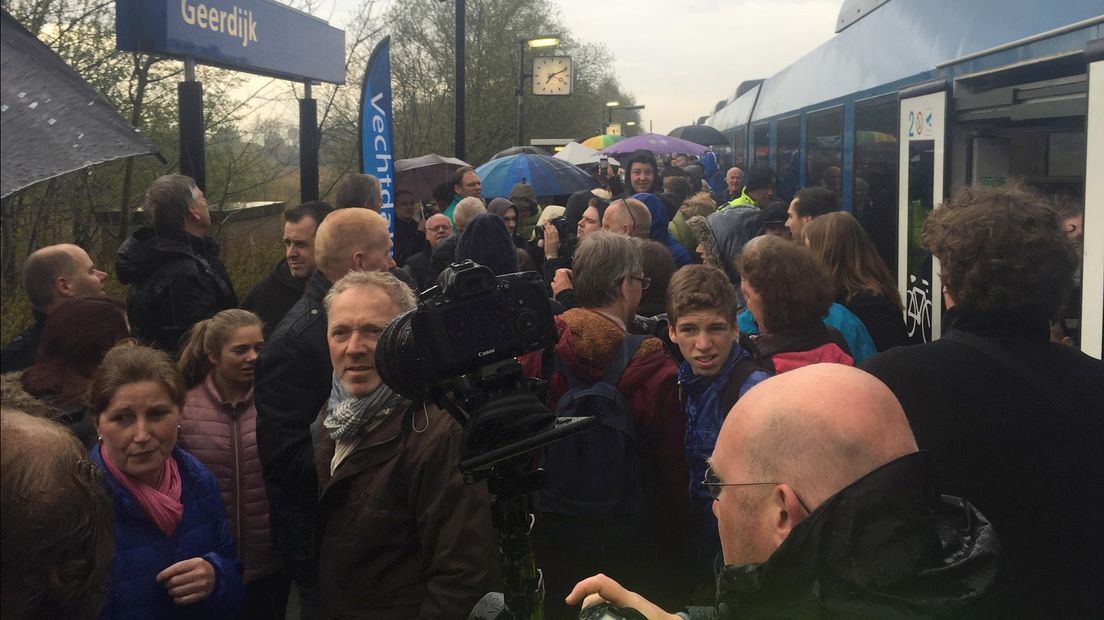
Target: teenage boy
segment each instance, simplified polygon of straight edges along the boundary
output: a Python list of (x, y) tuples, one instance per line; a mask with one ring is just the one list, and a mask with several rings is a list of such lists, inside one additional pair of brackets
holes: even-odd
[(697, 563), (703, 570), (712, 571), (713, 560), (720, 549), (716, 519), (712, 511), (713, 501), (708, 489), (702, 484), (707, 467), (706, 461), (713, 452), (722, 423), (737, 399), (755, 385), (769, 377), (768, 373), (753, 363), (751, 355), (738, 344), (738, 332), (735, 319), (738, 309), (737, 293), (725, 273), (717, 268), (705, 265), (689, 265), (677, 271), (670, 281), (667, 294), (667, 310), (670, 340), (677, 344), (685, 360), (679, 368), (678, 379), (686, 413), (685, 446), (690, 475), (689, 487), (695, 513), (698, 534)]

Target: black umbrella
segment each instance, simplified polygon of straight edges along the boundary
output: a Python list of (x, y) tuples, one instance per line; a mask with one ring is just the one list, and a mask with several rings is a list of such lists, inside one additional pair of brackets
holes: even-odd
[(551, 156), (551, 154), (545, 150), (534, 146), (514, 146), (494, 154), (490, 159), (493, 160), (512, 155), (521, 154), (531, 154), (536, 155)]
[(669, 136), (679, 138), (705, 146), (721, 144), (728, 144), (729, 140), (719, 130), (707, 125), (689, 125), (679, 127), (669, 132)]
[(157, 152), (157, 148), (136, 131), (101, 95), (55, 53), (15, 20), (7, 11), (3, 11), (0, 36), (0, 159), (0, 195), (5, 197), (35, 183), (90, 166), (130, 156)]

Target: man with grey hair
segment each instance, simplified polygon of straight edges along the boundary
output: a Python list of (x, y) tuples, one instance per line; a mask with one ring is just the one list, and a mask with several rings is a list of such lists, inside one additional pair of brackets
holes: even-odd
[(651, 215), (646, 205), (641, 201), (631, 198), (625, 198), (613, 201), (606, 210), (602, 220), (602, 226), (604, 230), (628, 236), (644, 239), (648, 239), (651, 226)]
[(332, 373), (326, 340), (327, 315), (322, 301), (333, 284), (351, 271), (387, 272), (394, 264), (390, 252), (391, 244), (386, 220), (379, 214), (367, 209), (351, 208), (333, 211), (319, 224), (315, 237), (315, 270), (308, 282), (304, 296), (291, 308), (268, 340), (255, 365), (255, 401), (257, 409), (257, 445), (270, 502), (270, 526), (284, 570), (298, 584), (305, 607), (312, 610), (317, 604), (315, 556), (311, 544), (317, 504), (318, 492), (310, 426), (331, 392)]
[(335, 203), (337, 209), (350, 208), (365, 208), (379, 213), (382, 207), (382, 193), (379, 180), (374, 176), (362, 174), (351, 174), (344, 178), (338, 186), (336, 192)]
[(490, 498), (484, 485), (466, 486), (458, 468), (463, 429), (451, 416), (430, 403), (409, 401), (383, 383), (374, 358), (381, 331), (394, 317), (415, 307), (416, 297), (401, 281), (386, 273), (353, 272), (338, 280), (326, 295), (327, 341), (333, 372), (333, 392), (318, 418), (319, 443), (315, 451), (321, 491), (317, 531), (320, 591), (323, 617), (462, 618), (497, 582), (497, 542), (490, 515)]
[(480, 197), (464, 197), (456, 203), (453, 215), (453, 219), (456, 231), (449, 237), (440, 242), (438, 246), (433, 250), (430, 267), (431, 275), (431, 280), (435, 280), (438, 274), (453, 262), (460, 236), (472, 220), (476, 217), (487, 212), (486, 206)]
[(220, 247), (217, 241), (208, 235), (212, 222), (206, 196), (190, 177), (176, 174), (161, 176), (151, 184), (145, 193), (142, 208), (150, 223), (136, 230), (117, 250), (116, 272), (120, 281), (129, 285), (127, 296), (127, 312), (134, 336), (170, 352), (176, 351), (184, 334), (196, 323), (226, 309), (237, 307), (238, 301), (227, 271), (219, 256)]
[[(610, 455), (610, 469), (635, 470), (647, 482), (639, 500), (644, 508), (631, 514), (565, 512), (542, 505), (534, 540), (551, 592), (567, 591), (577, 580), (599, 570), (623, 570), (646, 583), (671, 591), (679, 580), (670, 578), (684, 562), (692, 518), (686, 483), (689, 474), (684, 451), (685, 417), (678, 393), (676, 364), (666, 355), (660, 339), (629, 335), (625, 329), (636, 313), (644, 289), (650, 284), (642, 269), (642, 258), (634, 238), (599, 230), (586, 236), (576, 249), (570, 274), (576, 291), (577, 307), (555, 317), (559, 337), (551, 360), (545, 360), (541, 351), (523, 357), (521, 361), (527, 377), (550, 376), (550, 409), (555, 411), (561, 398), (575, 385), (588, 385), (602, 380), (608, 369), (624, 363), (623, 371), (618, 377), (607, 377), (626, 404), (622, 428), (631, 429), (633, 449)], [(573, 471), (580, 483), (573, 488), (585, 488), (584, 480), (609, 474), (603, 471)], [(611, 499), (629, 489), (610, 489)], [(557, 597), (551, 597), (549, 605), (560, 605)], [(554, 366), (550, 374), (543, 369), (546, 363)]]
[[(689, 618), (946, 617), (1013, 617), (1008, 577), (993, 527), (968, 501), (940, 493), (939, 478), (928, 454), (920, 453), (900, 403), (883, 383), (858, 369), (838, 364), (814, 364), (765, 380), (741, 397), (723, 423), (703, 484), (709, 490), (718, 522), (724, 567), (718, 572), (716, 608), (689, 608)], [(579, 582), (566, 600), (571, 604), (593, 605), (603, 601), (639, 611), (649, 620), (686, 618), (669, 613), (602, 574)]]
[(38, 249), (30, 254), (23, 265), (23, 287), (33, 308), (34, 324), (3, 347), (0, 353), (0, 368), (6, 373), (25, 369), (33, 364), (46, 318), (66, 302), (81, 297), (103, 295), (103, 283), (107, 276), (105, 272), (98, 269), (85, 250), (73, 244), (59, 244)]

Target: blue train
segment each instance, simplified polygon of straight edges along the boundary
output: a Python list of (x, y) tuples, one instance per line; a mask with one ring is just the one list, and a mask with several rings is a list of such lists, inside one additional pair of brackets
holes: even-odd
[(744, 168), (767, 164), (779, 174), (778, 195), (787, 200), (799, 188), (820, 183), (839, 192), (843, 205), (863, 223), (896, 278), (906, 306), (908, 327), (928, 340), (940, 337), (941, 288), (936, 261), (919, 245), (919, 231), (927, 213), (956, 187), (1017, 178), (1048, 193), (1064, 194), (1085, 204), (1081, 308), (1069, 311), (1079, 317), (1080, 347), (1100, 359), (1104, 332), (1104, 0), (845, 0), (833, 38), (768, 79), (745, 81), (703, 121), (729, 137), (729, 159)]

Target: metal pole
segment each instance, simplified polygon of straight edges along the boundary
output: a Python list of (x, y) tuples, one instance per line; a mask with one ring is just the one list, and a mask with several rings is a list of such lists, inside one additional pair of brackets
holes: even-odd
[(523, 146), (523, 107), (524, 97), (523, 97), (525, 73), (525, 64), (524, 60), (525, 52), (525, 40), (519, 38), (519, 60), (518, 79), (516, 91), (517, 105), (517, 117), (516, 140), (515, 144), (519, 146)]
[(205, 157), (202, 83), (195, 80), (195, 62), (191, 57), (185, 57), (185, 81), (178, 83), (179, 151), (179, 168), (181, 174), (191, 177), (199, 188), (205, 191)]
[(455, 64), (455, 117), (454, 156), (462, 160), (466, 158), (465, 137), (465, 26), (466, 0), (456, 0)]
[(300, 118), (299, 127), (300, 155), (300, 202), (319, 200), (319, 134), (317, 126), (317, 101), (312, 98), (312, 86), (309, 80), (304, 83), (304, 96), (299, 103)]

